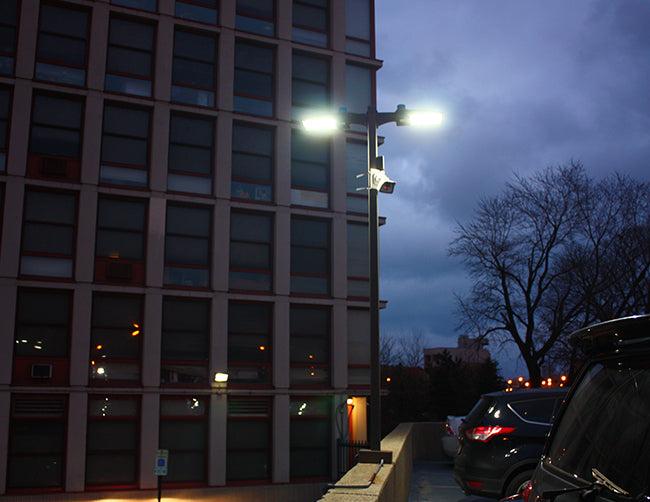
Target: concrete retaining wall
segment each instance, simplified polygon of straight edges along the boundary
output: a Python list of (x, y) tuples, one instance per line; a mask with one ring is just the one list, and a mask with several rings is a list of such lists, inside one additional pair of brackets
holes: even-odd
[(379, 471), (370, 486), (363, 487), (369, 482), (379, 465), (367, 463), (358, 464), (352, 469), (321, 498), (319, 502), (407, 502), (412, 474), (413, 460), (418, 459), (436, 460), (444, 458), (441, 446), (441, 438), (444, 433), (445, 427), (444, 423), (402, 423), (381, 441), (381, 451), (392, 451), (392, 464), (384, 465)]

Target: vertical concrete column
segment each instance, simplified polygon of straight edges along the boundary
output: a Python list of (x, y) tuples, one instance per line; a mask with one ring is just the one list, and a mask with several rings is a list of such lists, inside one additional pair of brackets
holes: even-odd
[(276, 294), (282, 296), (288, 296), (290, 292), (290, 256), (291, 234), (291, 215), (288, 207), (279, 207), (275, 215), (275, 231), (274, 254), (274, 282)]
[(19, 15), (19, 23), (18, 30), (20, 34), (18, 38), (16, 61), (15, 71), (18, 78), (33, 79), (38, 30), (39, 0), (24, 0), (19, 4), (22, 7)]
[[(32, 90), (31, 85), (20, 85), (13, 88), (13, 101), (11, 115), (11, 147), (8, 152), (6, 172), (8, 175), (25, 176), (26, 171), (32, 99)], [(5, 191), (9, 196), (9, 189)]]
[(228, 201), (218, 200), (214, 208), (213, 216), (212, 241), (216, 244), (212, 246), (212, 289), (218, 291), (227, 292), (229, 285), (229, 245), (228, 245), (230, 233), (230, 209)]
[(85, 112), (84, 131), (82, 143), (81, 172), (81, 184), (97, 185), (99, 181), (101, 158), (102, 124), (103, 124), (103, 98), (101, 94), (97, 92), (90, 92), (87, 97), (85, 103)]
[(290, 305), (287, 297), (281, 297), (276, 300), (273, 322), (273, 384), (275, 389), (288, 389), (290, 385), (290, 357), (288, 347), (290, 347)]
[(274, 175), (275, 183), (274, 191), (276, 200), (278, 206), (290, 206), (291, 202), (291, 147), (292, 129), (289, 123), (282, 123), (275, 129), (275, 171)]
[(232, 138), (232, 112), (221, 112), (218, 116), (216, 122), (216, 134), (214, 158), (213, 164), (214, 168), (213, 184), (214, 188), (213, 192), (218, 199), (230, 199), (231, 190)]
[(290, 480), (290, 401), (288, 393), (274, 396), (273, 405), (273, 420), (272, 429), (274, 432), (272, 439), (273, 447), (273, 462), (272, 460), (273, 483), (288, 483)]
[(332, 295), (334, 298), (347, 299), (347, 222), (343, 213), (334, 213), (334, 218), (331, 223), (331, 240), (330, 244), (332, 269), (331, 273), (332, 289)]
[(162, 323), (162, 306), (163, 300), (161, 291), (149, 292), (145, 297), (143, 327), (142, 333), (143, 338), (142, 343), (142, 383), (144, 387), (150, 387), (159, 388), (160, 382), (161, 341), (162, 341), (161, 327)]
[(157, 478), (154, 474), (155, 458), (159, 440), (159, 424), (160, 394), (156, 393), (145, 393), (142, 397), (141, 407), (140, 460), (140, 489), (151, 489), (157, 487)]
[(217, 110), (233, 111), (234, 70), (235, 52), (235, 41), (234, 32), (230, 30), (222, 30), (218, 40), (218, 53), (217, 60), (218, 64), (217, 101)]
[(157, 192), (165, 192), (167, 189), (167, 174), (169, 146), (169, 134), (170, 120), (169, 105), (166, 103), (157, 103), (151, 115), (152, 124), (150, 128), (151, 140), (151, 156), (149, 170), (149, 185), (152, 191)]
[(91, 361), (89, 359), (90, 353), (92, 311), (92, 286), (87, 283), (85, 284), (77, 284), (75, 290), (73, 308), (73, 318), (70, 345), (70, 387), (82, 387), (88, 385)]
[(330, 0), (330, 35), (331, 39), (330, 46), (334, 51), (341, 52), (345, 52), (346, 40), (345, 31), (346, 33), (345, 12), (345, 0)]
[(348, 358), (347, 307), (345, 301), (336, 301), (333, 306), (332, 310), (331, 333), (331, 345), (332, 349), (331, 358), (332, 386), (336, 389), (346, 389), (348, 385)]
[(106, 64), (106, 57), (109, 34), (109, 5), (101, 2), (95, 2), (90, 18), (91, 22), (91, 33), (88, 50), (88, 64), (87, 85), (88, 89), (103, 90)]
[(69, 395), (68, 408), (68, 416), (67, 425), (68, 429), (66, 450), (65, 487), (65, 492), (83, 492), (85, 485), (86, 443), (88, 394), (84, 392), (73, 392)]
[(163, 198), (154, 196), (149, 199), (148, 218), (148, 236), (146, 250), (146, 285), (151, 287), (158, 288), (162, 287), (163, 282), (164, 264), (165, 224), (166, 214), (166, 202)]
[(213, 296), (211, 308), (210, 352), (208, 378), (212, 382), (216, 373), (227, 373), (228, 369), (228, 297), (224, 294), (217, 294)]
[(8, 390), (0, 391), (0, 495), (5, 494), (6, 490), (6, 476), (8, 464), (9, 429), (10, 421), (11, 399), (11, 395)]
[(75, 261), (75, 278), (76, 282), (89, 283), (93, 281), (94, 273), (94, 264), (98, 197), (95, 190), (82, 189), (79, 196), (78, 211), (77, 241)]
[(225, 394), (221, 394), (213, 393), (210, 397), (209, 430), (209, 444), (208, 459), (209, 463), (208, 476), (208, 486), (222, 486), (226, 484), (226, 458), (227, 436), (227, 399)]
[(292, 83), (292, 49), (291, 44), (287, 41), (281, 41), (277, 48), (275, 57), (276, 59), (276, 113), (276, 117), (282, 121), (292, 122), (292, 99), (291, 95)]
[[(17, 291), (15, 281), (0, 279), (0, 297), (3, 301), (0, 301), (0, 331), (3, 335), (0, 339), (0, 385), (10, 385), (12, 378), (12, 367), (14, 346), (15, 315), (16, 311)], [(0, 427), (0, 435), (3, 431)]]
[(170, 101), (171, 93), (172, 57), (173, 52), (174, 30), (173, 17), (165, 16), (160, 16), (157, 28), (157, 34), (154, 69), (154, 86), (153, 93), (156, 100), (166, 102)]
[(335, 134), (332, 139), (331, 158), (330, 166), (331, 206), (335, 214), (345, 214), (347, 210), (347, 168), (346, 145), (346, 136), (342, 134)]

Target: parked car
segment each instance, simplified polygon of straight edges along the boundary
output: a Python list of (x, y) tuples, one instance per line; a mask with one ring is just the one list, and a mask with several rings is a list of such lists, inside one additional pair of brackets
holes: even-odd
[(559, 408), (567, 392), (566, 388), (527, 389), (510, 392), (504, 391), (486, 394), (477, 403), (460, 425), (459, 448), (454, 467), (454, 478), (467, 495), (475, 495), (497, 499), (515, 494), (528, 483), (543, 451), (544, 444), (551, 426), (552, 418)]
[(459, 444), (458, 438), (459, 430), (462, 420), (464, 420), (465, 416), (447, 416), (447, 420), (445, 426), (445, 434), (442, 438), (442, 447), (445, 454), (452, 459), (455, 458), (458, 450)]
[(587, 361), (571, 390), (552, 430), (543, 456), (528, 486), (519, 497), (525, 501), (564, 502), (645, 502), (650, 500), (650, 314), (619, 319), (595, 325), (578, 331), (568, 339), (587, 356)]

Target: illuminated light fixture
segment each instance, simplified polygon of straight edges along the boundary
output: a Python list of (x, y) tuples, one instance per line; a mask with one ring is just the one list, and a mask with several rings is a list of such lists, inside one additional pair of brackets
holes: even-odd
[(566, 375), (562, 375), (560, 379), (561, 379), (562, 382), (565, 382), (567, 379)]
[(214, 381), (217, 383), (226, 383), (228, 380), (228, 375), (229, 374), (225, 373), (217, 372), (214, 377)]
[(95, 349), (100, 350), (104, 347), (100, 344), (95, 347), (97, 348)]
[(261, 351), (265, 351), (266, 349), (266, 347), (262, 345), (263, 346), (259, 346), (259, 350)]
[(98, 367), (97, 370), (97, 374), (100, 375), (104, 375), (105, 373), (105, 369), (102, 367)]
[(346, 400), (347, 405), (353, 405), (354, 403), (354, 402), (353, 398), (347, 398), (347, 402)]
[(387, 377), (386, 380), (386, 382), (391, 382), (391, 378), (389, 377)]
[(526, 381), (528, 382), (525, 382), (524, 386), (527, 388), (531, 387), (530, 386), (530, 382)]
[(133, 323), (133, 328), (135, 329), (131, 332), (131, 336), (134, 337), (139, 335), (140, 333), (140, 328), (139, 324), (135, 323)]
[(410, 125), (417, 126), (421, 126), (438, 125), (442, 123), (444, 116), (441, 112), (427, 112), (423, 111), (419, 112), (413, 111), (407, 114), (406, 122)]
[(512, 385), (513, 381), (512, 379), (509, 379), (507, 382), (508, 385)]
[(517, 378), (518, 382), (521, 382), (519, 383), (523, 382), (524, 378), (521, 376)]
[(333, 131), (339, 128), (340, 124), (340, 121), (338, 117), (334, 115), (324, 116), (307, 119), (303, 120), (302, 123), (306, 131)]
[(541, 383), (542, 386), (545, 386), (546, 385), (546, 381), (543, 380)]

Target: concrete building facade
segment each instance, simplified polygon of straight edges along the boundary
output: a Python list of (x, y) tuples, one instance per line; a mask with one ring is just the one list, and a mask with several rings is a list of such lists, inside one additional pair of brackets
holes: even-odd
[[(365, 133), (353, 130), (324, 139), (304, 134), (298, 120), (323, 108), (363, 112), (375, 99), (374, 7), (371, 0), (2, 0), (0, 24), (0, 494), (152, 489), (157, 483), (154, 466), (158, 449), (169, 450), (169, 469), (163, 486), (206, 487), (321, 482), (335, 477), (336, 438), (365, 436), (365, 397), (369, 387), (367, 197), (356, 174), (366, 171)], [(217, 373), (228, 374), (228, 383), (214, 382)]]

